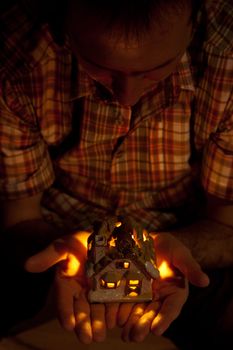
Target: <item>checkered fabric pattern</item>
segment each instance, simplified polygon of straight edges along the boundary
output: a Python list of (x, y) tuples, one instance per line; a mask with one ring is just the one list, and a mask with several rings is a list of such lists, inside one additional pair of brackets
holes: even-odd
[(43, 210), (46, 220), (68, 228), (87, 228), (97, 219), (109, 214), (127, 215), (149, 230), (165, 229), (195, 211), (199, 186), (212, 195), (228, 200), (233, 200), (233, 6), (231, 0), (206, 1), (206, 10), (200, 16), (200, 21), (191, 44), (183, 56), (175, 72), (148, 91), (133, 108), (123, 107), (99, 85), (91, 79), (72, 55), (68, 42), (61, 48), (53, 40), (46, 24), (36, 31), (32, 23), (17, 6), (3, 16), (1, 24), (0, 73), (0, 193), (1, 200), (18, 199), (44, 191)]

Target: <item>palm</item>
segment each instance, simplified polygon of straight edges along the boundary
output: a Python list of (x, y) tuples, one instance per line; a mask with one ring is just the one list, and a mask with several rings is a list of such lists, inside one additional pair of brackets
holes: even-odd
[[(208, 285), (208, 277), (202, 271), (200, 267), (193, 258), (189, 250), (180, 242), (168, 233), (154, 235), (155, 250), (157, 263), (159, 267), (161, 277), (153, 282), (153, 291), (154, 296), (153, 301), (147, 304), (137, 304), (133, 306), (129, 317), (124, 327), (122, 335), (124, 340), (142, 341), (151, 332), (157, 335), (164, 333), (173, 321), (179, 314), (188, 297), (188, 281), (197, 286), (202, 287)], [(163, 269), (164, 263), (166, 263), (166, 267), (165, 272)]]

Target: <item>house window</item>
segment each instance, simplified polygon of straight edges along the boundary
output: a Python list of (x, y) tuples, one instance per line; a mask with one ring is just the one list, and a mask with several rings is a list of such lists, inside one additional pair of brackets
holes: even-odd
[(140, 295), (141, 289), (141, 281), (137, 279), (131, 279), (127, 281), (126, 288), (126, 295), (130, 296), (131, 297), (135, 297), (139, 295)]
[(138, 280), (129, 280), (129, 286), (134, 289), (135, 287), (139, 285), (140, 281)]
[(120, 280), (115, 282), (110, 282), (103, 280), (105, 279), (100, 279), (100, 284), (102, 288), (111, 289), (117, 288), (120, 284)]
[(117, 269), (129, 269), (130, 265), (130, 262), (128, 261), (120, 261), (116, 262), (116, 265), (115, 265)]

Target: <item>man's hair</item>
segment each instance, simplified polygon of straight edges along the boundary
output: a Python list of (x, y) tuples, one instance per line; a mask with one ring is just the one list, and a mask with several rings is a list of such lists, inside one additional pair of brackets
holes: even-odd
[(65, 24), (68, 12), (69, 6), (75, 6), (100, 19), (102, 23), (104, 22), (109, 33), (113, 33), (115, 28), (121, 28), (121, 31), (126, 38), (134, 36), (138, 37), (149, 30), (150, 26), (156, 15), (158, 19), (162, 18), (166, 18), (169, 8), (169, 14), (173, 11), (178, 11), (186, 5), (191, 6), (191, 16), (190, 20), (195, 23), (198, 12), (204, 0), (118, 0), (59, 0), (21, 0), (26, 7), (39, 23), (48, 23), (55, 40), (58, 44), (62, 45), (64, 41), (65, 31)]

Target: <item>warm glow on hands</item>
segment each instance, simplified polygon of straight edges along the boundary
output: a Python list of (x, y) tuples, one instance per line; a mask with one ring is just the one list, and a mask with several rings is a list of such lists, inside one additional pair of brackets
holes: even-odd
[[(60, 271), (62, 275), (62, 276), (69, 277), (73, 277), (77, 275), (80, 269), (81, 263), (78, 257), (71, 253), (67, 253), (65, 259), (65, 265), (64, 263)], [(89, 234), (90, 233), (84, 232), (79, 232), (75, 234), (74, 233), (73, 238), (83, 245), (86, 251), (87, 249), (87, 241)]]
[(76, 276), (79, 270), (80, 266), (80, 261), (72, 254), (68, 254), (66, 260), (66, 267), (61, 270), (61, 273), (63, 276), (72, 277)]
[(86, 250), (87, 250), (87, 241), (90, 234), (89, 232), (81, 231), (78, 232), (74, 234), (74, 238), (81, 243)]
[(65, 236), (61, 237), (54, 241), (44, 249), (36, 254), (27, 259), (25, 263), (25, 270), (31, 272), (36, 273), (45, 271), (49, 268), (59, 263), (60, 263), (60, 272), (65, 276), (74, 276), (83, 269), (84, 263), (86, 258), (87, 246), (87, 240), (90, 233), (82, 231), (83, 232), (78, 232)]
[(173, 270), (169, 267), (168, 263), (165, 260), (163, 261), (162, 262), (158, 268), (159, 270), (161, 279), (169, 278), (171, 277), (175, 277), (175, 274)]

